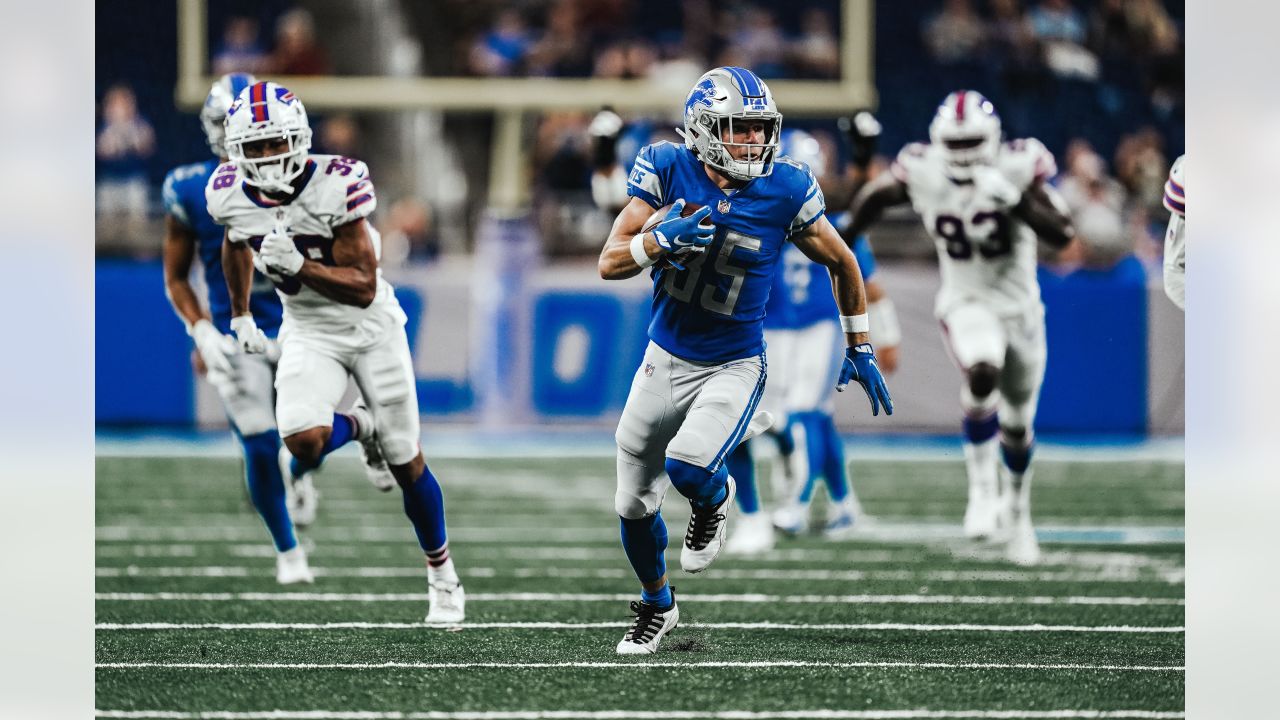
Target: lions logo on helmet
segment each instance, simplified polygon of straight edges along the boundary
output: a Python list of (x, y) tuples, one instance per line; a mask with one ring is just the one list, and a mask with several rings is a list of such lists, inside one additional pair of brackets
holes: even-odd
[[(247, 184), (266, 191), (287, 193), (294, 191), (291, 182), (304, 171), (312, 134), (303, 104), (291, 91), (273, 82), (258, 82), (243, 89), (228, 111), (225, 122), (226, 136), (225, 140), (228, 157), (244, 173)], [(288, 147), (282, 152), (269, 155), (249, 157), (245, 146), (269, 140), (284, 140)]]
[(1000, 119), (992, 103), (979, 92), (968, 90), (959, 90), (949, 94), (938, 108), (929, 128), (931, 142), (942, 150), (949, 176), (957, 180), (967, 180), (972, 177), (974, 165), (993, 163), (999, 149), (1002, 132)]
[(244, 89), (257, 82), (253, 75), (246, 73), (228, 73), (219, 78), (212, 86), (200, 113), (200, 120), (212, 153), (220, 159), (228, 156), (224, 143), (225, 135), (224, 122), (228, 111), (238, 96)]
[[(745, 181), (772, 173), (773, 160), (778, 148), (782, 116), (777, 109), (767, 85), (751, 71), (739, 67), (727, 66), (710, 70), (699, 79), (686, 99), (683, 135), (687, 147), (694, 152), (702, 162), (736, 180)], [(744, 144), (724, 141), (725, 134), (732, 138), (734, 126), (751, 121), (763, 121), (765, 125), (765, 142)], [(745, 159), (736, 159), (731, 148), (747, 148)]]

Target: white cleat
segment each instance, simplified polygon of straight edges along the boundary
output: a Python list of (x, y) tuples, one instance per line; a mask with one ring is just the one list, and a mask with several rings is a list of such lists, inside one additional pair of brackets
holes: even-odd
[(287, 447), (282, 446), (277, 457), (286, 491), (286, 501), (290, 516), (295, 526), (306, 527), (314, 523), (317, 514), (319, 494), (313, 483), (313, 472), (308, 472), (297, 478), (293, 477), (291, 469), (292, 456)]
[(761, 554), (771, 550), (777, 545), (773, 525), (768, 515), (761, 511), (749, 514), (742, 514), (735, 525), (736, 529), (727, 542), (725, 549), (727, 555), (748, 556)]
[(719, 554), (723, 547), (727, 530), (727, 514), (732, 507), (736, 494), (736, 483), (730, 475), (726, 482), (726, 498), (719, 504), (711, 508), (699, 509), (691, 503), (691, 515), (681, 552), (681, 567), (685, 572), (694, 573), (704, 571)]
[(762, 433), (770, 429), (774, 424), (774, 416), (769, 411), (761, 410), (754, 414), (739, 444), (745, 442)]
[(1000, 531), (1002, 508), (998, 498), (985, 494), (979, 494), (971, 493), (964, 517), (963, 529), (966, 537), (972, 539), (986, 539), (996, 537)]
[(774, 528), (786, 535), (795, 536), (803, 534), (807, 530), (809, 506), (796, 502), (792, 502), (777, 509), (773, 512), (772, 521)]
[(395, 478), (391, 473), (381, 450), (375, 421), (368, 409), (362, 405), (356, 405), (347, 413), (356, 420), (358, 426), (356, 439), (359, 443), (366, 470), (366, 476), (370, 483), (381, 492), (388, 492), (396, 486)]
[(459, 581), (431, 580), (429, 584), (429, 610), (424, 622), (428, 624), (458, 624), (463, 622), (465, 618), (465, 591)]
[(1006, 549), (1006, 556), (1009, 561), (1020, 566), (1033, 566), (1039, 563), (1041, 556), (1041, 552), (1035, 530), (1028, 515), (1022, 515), (1013, 528)]
[(276, 578), (278, 583), (282, 585), (288, 585), (300, 583), (314, 583), (314, 577), (308, 564), (305, 552), (300, 544), (295, 547), (277, 554), (277, 563)]
[(678, 606), (675, 602), (673, 587), (672, 591), (673, 601), (670, 607), (664, 610), (655, 605), (640, 601), (631, 601), (630, 608), (636, 616), (630, 628), (616, 647), (616, 653), (620, 655), (635, 654), (639, 655), (656, 653), (662, 637), (676, 628), (679, 618)]

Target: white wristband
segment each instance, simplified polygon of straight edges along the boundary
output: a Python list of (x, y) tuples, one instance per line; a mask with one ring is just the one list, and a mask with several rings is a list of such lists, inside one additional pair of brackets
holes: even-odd
[(840, 316), (840, 321), (843, 332), (848, 333), (865, 333), (870, 331), (869, 320), (867, 313), (851, 316)]
[(644, 247), (644, 243), (645, 233), (641, 233), (634, 236), (630, 243), (630, 251), (633, 259), (640, 268), (643, 269), (653, 265), (656, 259), (649, 257)]

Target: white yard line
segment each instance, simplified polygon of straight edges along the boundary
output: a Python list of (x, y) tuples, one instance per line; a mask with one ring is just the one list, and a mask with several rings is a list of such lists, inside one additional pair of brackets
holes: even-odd
[[(1184, 598), (1077, 596), (1058, 597), (1044, 596), (889, 595), (780, 595), (758, 594), (682, 594), (680, 598), (683, 602), (817, 604), (886, 604), (1035, 605), (1140, 606), (1154, 605), (1185, 606)], [(95, 592), (95, 600), (123, 602), (154, 601), (239, 602), (254, 601), (277, 602), (285, 601), (306, 602), (426, 602), (427, 593), (332, 593), (310, 592), (214, 592), (204, 593), (158, 592), (153, 593)], [(474, 593), (467, 596), (469, 602), (623, 602), (636, 599), (634, 594)]]
[(704, 720), (1065, 720), (1088, 719), (1125, 720), (1174, 720), (1186, 717), (1182, 711), (1111, 710), (929, 710), (925, 709), (891, 710), (684, 711), (676, 710), (648, 711), (619, 710), (599, 711), (405, 711), (314, 710), (302, 711), (273, 710), (257, 711), (206, 711), (194, 712), (155, 710), (99, 710), (95, 711), (97, 717), (127, 720)]
[[(1130, 633), (1185, 633), (1184, 626), (1085, 626), (1033, 624), (1025, 625), (929, 624), (890, 623), (822, 624), (759, 622), (729, 622), (725, 623), (682, 623), (680, 628), (701, 629), (851, 631), (976, 632), (1000, 633), (1015, 632)], [(95, 630), (118, 631), (217, 630), (222, 631), (283, 630), (389, 630), (422, 629), (430, 627), (422, 623), (379, 623), (361, 622), (293, 623), (254, 622), (248, 623), (100, 623), (95, 625)], [(628, 627), (627, 622), (595, 622), (579, 623), (557, 622), (484, 622), (456, 625), (464, 630), (483, 629), (599, 629)]]
[[(981, 582), (1125, 582), (1160, 581), (1180, 585), (1185, 578), (1182, 570), (1160, 573), (1144, 572), (1136, 567), (1098, 571), (1038, 571), (994, 569), (984, 570), (874, 570), (856, 569), (834, 570), (810, 569), (726, 569), (717, 571), (716, 577), (731, 580), (825, 581), (832, 582), (876, 581)], [(129, 565), (125, 567), (97, 567), (94, 574), (101, 578), (136, 577), (153, 578), (266, 577), (261, 569), (242, 566), (170, 566), (158, 567)], [(491, 578), (615, 579), (633, 577), (628, 568), (579, 568), (559, 567), (503, 568), (472, 566), (458, 569), (462, 577)], [(319, 577), (350, 578), (424, 578), (424, 568), (409, 566), (362, 566), (358, 567), (312, 567), (312, 573)]]
[(199, 669), (496, 669), (558, 669), (665, 668), (676, 669), (699, 668), (901, 668), (941, 669), (1034, 669), (1159, 672), (1184, 672), (1185, 666), (1163, 665), (1148, 666), (1014, 663), (872, 662), (773, 661), (710, 661), (681, 663), (673, 662), (655, 663), (618, 661), (614, 662), (581, 662), (526, 663), (477, 662), (437, 663), (415, 662), (355, 663), (258, 663), (124, 662), (95, 664), (96, 669), (143, 669), (166, 668)]
[[(1041, 542), (1092, 544), (1181, 544), (1185, 542), (1185, 531), (1182, 526), (1094, 525), (1039, 525), (1037, 532)], [(98, 542), (172, 541), (177, 542), (234, 542), (264, 539), (265, 532), (262, 528), (246, 524), (242, 526), (160, 526), (104, 525), (95, 529)], [(612, 545), (617, 544), (616, 529), (592, 528), (455, 526), (449, 529), (450, 539), (462, 542), (593, 543)], [(889, 543), (967, 542), (958, 523), (934, 522), (882, 522), (854, 532), (849, 539)], [(403, 527), (320, 527), (310, 533), (320, 542), (407, 542), (412, 540), (412, 531), (407, 521)]]

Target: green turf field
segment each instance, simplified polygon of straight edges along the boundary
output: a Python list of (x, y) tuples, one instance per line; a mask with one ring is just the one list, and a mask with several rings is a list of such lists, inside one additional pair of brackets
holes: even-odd
[(302, 536), (318, 578), (314, 586), (276, 586), (273, 549), (241, 486), (239, 461), (230, 459), (100, 458), (97, 463), (96, 704), (101, 717), (267, 719), (759, 718), (1171, 718), (1184, 716), (1184, 623), (1183, 468), (1167, 462), (1040, 462), (1032, 505), (1046, 555), (1038, 568), (1010, 567), (993, 546), (957, 540), (966, 486), (960, 461), (864, 462), (852, 474), (863, 503), (879, 522), (848, 540), (791, 539), (767, 556), (750, 560), (722, 557), (702, 576), (684, 575), (677, 560), (688, 504), (672, 492), (664, 510), (672, 540), (667, 562), (681, 603), (681, 625), (652, 657), (615, 656), (637, 587), (618, 542), (612, 459), (437, 460), (432, 467), (445, 486), (452, 551), (468, 592), (468, 625), (460, 629), (424, 628), (426, 588), (421, 555), (397, 494), (377, 494), (348, 457), (337, 457), (320, 474), (321, 516)]

